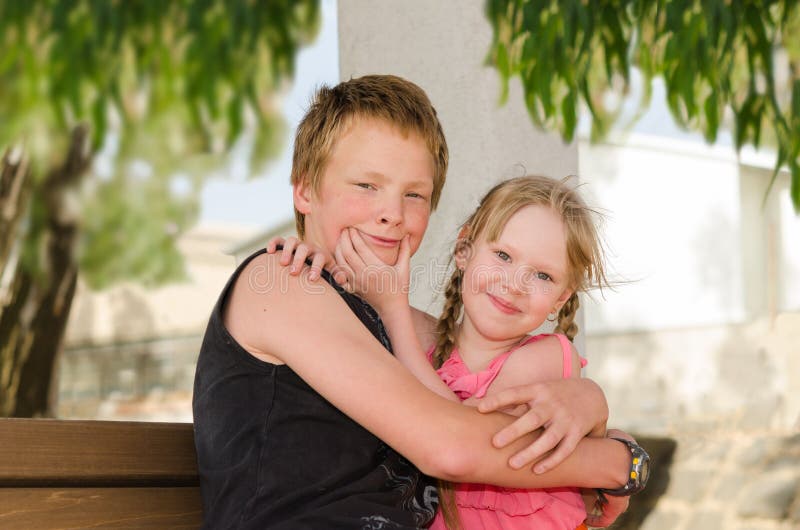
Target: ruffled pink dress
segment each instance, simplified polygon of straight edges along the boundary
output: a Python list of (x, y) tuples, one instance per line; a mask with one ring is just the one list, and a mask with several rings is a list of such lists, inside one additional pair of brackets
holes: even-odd
[[(506, 488), (479, 484), (455, 484), (455, 498), (462, 529), (509, 530), (531, 529), (544, 530), (574, 530), (581, 526), (586, 516), (585, 505), (578, 489), (568, 488), (539, 489), (535, 490)], [(561, 343), (563, 354), (563, 378), (570, 378), (572, 370), (572, 357), (570, 343), (564, 335), (540, 334), (529, 338), (515, 348), (496, 357), (485, 370), (475, 373), (469, 370), (456, 349), (437, 371), (440, 377), (462, 401), (470, 397), (482, 398), (512, 352), (522, 346), (549, 336), (556, 336)], [(440, 510), (432, 524), (430, 530), (447, 530)], [(582, 367), (586, 364), (585, 359), (581, 359)], [(432, 356), (432, 349), (427, 355)]]

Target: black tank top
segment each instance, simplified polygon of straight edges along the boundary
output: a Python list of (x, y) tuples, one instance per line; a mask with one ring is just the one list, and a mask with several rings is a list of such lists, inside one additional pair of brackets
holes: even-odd
[[(223, 308), (231, 287), (245, 265), (256, 256), (263, 254), (263, 250), (250, 256), (241, 264), (228, 282), (213, 310), (200, 351), (195, 377), (193, 400), (194, 430), (204, 512), (204, 528), (291, 529), (358, 529), (371, 530), (423, 528), (430, 523), (439, 505), (434, 481), (422, 474), (408, 461), (324, 399), (287, 366), (270, 364), (253, 357), (234, 340), (223, 324)], [(392, 346), (375, 310), (361, 299), (342, 290), (324, 270), (322, 277), (332, 285), (358, 318), (390, 352)]]

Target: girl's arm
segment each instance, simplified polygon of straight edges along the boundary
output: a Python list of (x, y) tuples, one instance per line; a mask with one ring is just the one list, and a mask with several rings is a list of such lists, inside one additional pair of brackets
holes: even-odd
[(346, 269), (351, 288), (377, 310), (387, 330), (395, 357), (430, 390), (451, 401), (460, 402), (460, 400), (440, 378), (430, 363), (418, 338), (414, 325), (414, 316), (408, 300), (410, 277), (410, 249), (407, 237), (401, 240), (397, 262), (394, 266), (383, 264), (365, 243), (357, 231), (346, 230), (342, 234), (335, 252), (338, 264)]
[[(329, 285), (319, 282), (310, 287), (306, 272), (291, 277), (275, 255), (264, 255), (249, 263), (234, 285), (225, 313), (225, 324), (236, 340), (254, 356), (288, 364), (304, 380), (331, 403), (405, 456), (424, 472), (446, 480), (487, 483), (511, 487), (537, 488), (570, 485), (577, 486), (615, 488), (626, 482), (631, 459), (627, 447), (615, 440), (586, 438), (579, 443), (574, 453), (555, 469), (540, 475), (509, 467), (507, 463), (509, 456), (535, 441), (536, 435), (529, 433), (500, 450), (492, 449), (489, 435), (509, 425), (510, 417), (500, 413), (481, 414), (474, 409), (444, 399), (427, 389), (379, 344)], [(257, 276), (262, 287), (256, 290), (248, 279)]]

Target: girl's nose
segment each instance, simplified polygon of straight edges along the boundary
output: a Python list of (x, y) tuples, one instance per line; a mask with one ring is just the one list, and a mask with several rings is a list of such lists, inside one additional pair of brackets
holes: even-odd
[(529, 294), (535, 290), (535, 284), (534, 280), (535, 276), (535, 272), (528, 266), (524, 266), (515, 269), (513, 272), (514, 276), (509, 282), (512, 292), (516, 294)]

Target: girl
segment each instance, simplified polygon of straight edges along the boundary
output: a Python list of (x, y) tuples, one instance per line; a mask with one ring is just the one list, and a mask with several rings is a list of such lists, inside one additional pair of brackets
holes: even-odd
[[(344, 231), (335, 253), (339, 276), (380, 312), (397, 356), (427, 387), (448, 398), (455, 396), (467, 403), (504, 389), (533, 382), (580, 376), (581, 359), (571, 343), (578, 329), (573, 321), (579, 304), (577, 292), (592, 286), (607, 285), (598, 235), (590, 211), (573, 188), (551, 178), (528, 176), (502, 182), (489, 191), (461, 229), (453, 257), (456, 266), (445, 291), (444, 308), (433, 335), (422, 334), (419, 341), (407, 299), (410, 255), (407, 241), (403, 241), (396, 267), (387, 267), (373, 254), (356, 229)], [(460, 528), (511, 529), (522, 528), (573, 529), (582, 527), (587, 511), (579, 489), (571, 488), (532, 490), (502, 488), (488, 485), (443, 483), (443, 505), (431, 528), (439, 530)], [(556, 322), (555, 334), (529, 335), (547, 320)], [(605, 424), (597, 425), (591, 436), (605, 436)], [(401, 289), (387, 287), (386, 281), (399, 282)], [(396, 278), (387, 276), (388, 269), (398, 274)]]

